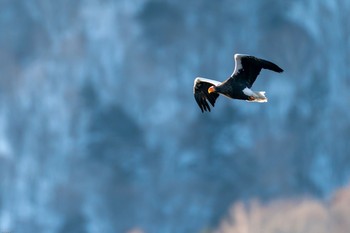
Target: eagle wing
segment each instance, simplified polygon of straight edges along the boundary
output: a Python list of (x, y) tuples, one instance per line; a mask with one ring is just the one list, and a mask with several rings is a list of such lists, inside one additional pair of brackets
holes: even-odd
[(235, 54), (234, 58), (235, 60), (235, 68), (233, 74), (230, 76), (234, 78), (238, 81), (244, 82), (246, 83), (248, 88), (250, 88), (253, 84), (260, 73), (261, 69), (267, 69), (280, 73), (284, 71), (280, 67), (273, 63), (269, 61), (252, 56), (241, 54)]
[(199, 77), (197, 77), (194, 81), (193, 91), (195, 99), (202, 112), (207, 111), (211, 112), (210, 111), (210, 107), (207, 101), (214, 107), (216, 99), (218, 98), (219, 94), (217, 93), (211, 92), (213, 93), (208, 93), (208, 91), (209, 87), (214, 86), (220, 85), (222, 83), (217, 81), (203, 78)]

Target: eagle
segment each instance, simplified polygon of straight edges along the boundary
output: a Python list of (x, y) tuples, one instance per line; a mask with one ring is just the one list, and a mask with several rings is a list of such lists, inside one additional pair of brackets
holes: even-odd
[(245, 100), (249, 102), (267, 102), (267, 99), (265, 95), (265, 91), (253, 91), (250, 89), (262, 69), (268, 69), (280, 73), (284, 70), (272, 62), (253, 56), (244, 54), (234, 54), (235, 66), (233, 73), (228, 79), (223, 82), (200, 77), (197, 77), (194, 81), (193, 91), (195, 100), (202, 112), (211, 110), (208, 102), (214, 107), (217, 98), (222, 95), (232, 99), (236, 99)]

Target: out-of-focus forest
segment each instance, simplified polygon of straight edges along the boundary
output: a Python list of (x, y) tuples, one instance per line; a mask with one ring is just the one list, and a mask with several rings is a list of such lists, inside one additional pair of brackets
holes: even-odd
[[(151, 0), (62, 0), (58, 1), (36, 0), (0, 0), (0, 232), (27, 233), (107, 233), (111, 232), (176, 233), (218, 232), (223, 233), (302, 233), (349, 232), (349, 187), (350, 169), (350, 27), (349, 22), (350, 0), (309, 1), (249, 0), (189, 1)], [(202, 114), (194, 100), (192, 90), (194, 77), (199, 76), (223, 81), (233, 72), (233, 53), (245, 53), (273, 61), (286, 71), (281, 74), (262, 71), (253, 89), (266, 91), (269, 103), (257, 104), (220, 97), (211, 113)]]

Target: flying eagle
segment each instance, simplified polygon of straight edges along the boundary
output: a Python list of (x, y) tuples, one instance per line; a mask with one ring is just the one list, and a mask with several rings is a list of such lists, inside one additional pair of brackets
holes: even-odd
[(210, 111), (210, 107), (207, 101), (214, 107), (216, 99), (218, 98), (219, 94), (223, 95), (229, 98), (245, 100), (249, 102), (267, 102), (264, 91), (253, 91), (250, 89), (255, 81), (261, 70), (262, 69), (268, 69), (280, 73), (284, 70), (272, 62), (252, 56), (243, 54), (234, 54), (235, 68), (232, 74), (228, 79), (221, 83), (221, 82), (209, 79), (198, 77), (194, 80), (193, 93), (194, 91), (194, 97), (202, 112), (206, 111)]

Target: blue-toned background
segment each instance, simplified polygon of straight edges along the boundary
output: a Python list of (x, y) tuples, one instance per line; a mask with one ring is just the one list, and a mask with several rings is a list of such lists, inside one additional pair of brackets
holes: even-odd
[[(350, 203), (350, 192), (338, 188), (348, 185), (350, 174), (350, 1), (346, 0), (244, 1), (221, 0), (217, 1), (91, 0), (62, 0), (58, 1), (38, 0), (0, 0), (0, 232), (23, 233), (140, 233), (185, 233), (218, 232), (222, 233), (291, 232), (296, 233), (348, 232)], [(270, 102), (265, 104), (257, 104), (220, 97), (211, 113), (202, 114), (194, 100), (192, 90), (194, 77), (199, 76), (223, 81), (233, 72), (233, 53), (248, 53), (274, 62), (286, 70), (282, 75), (262, 70), (253, 90), (265, 90)], [(336, 208), (347, 205), (340, 201), (346, 202), (349, 207), (342, 212)], [(309, 211), (317, 215), (308, 222)]]

